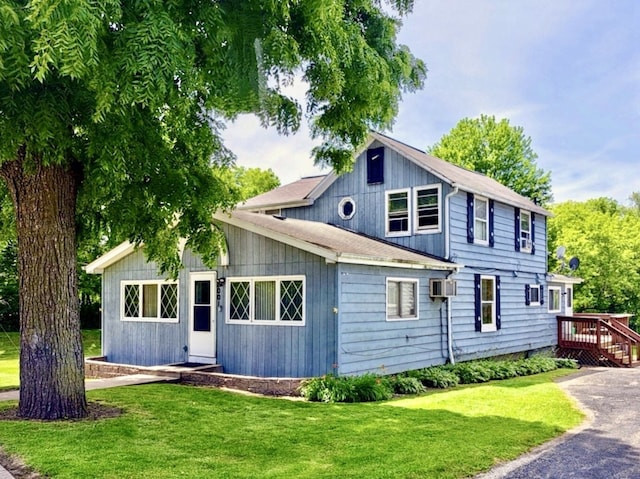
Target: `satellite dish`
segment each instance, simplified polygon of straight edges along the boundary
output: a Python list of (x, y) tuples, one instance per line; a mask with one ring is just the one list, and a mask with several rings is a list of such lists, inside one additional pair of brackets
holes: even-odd
[(557, 259), (561, 260), (564, 259), (566, 251), (566, 247), (564, 246), (559, 246), (556, 251), (556, 255)]
[(579, 267), (580, 263), (579, 259), (576, 257), (572, 257), (569, 261), (569, 266), (572, 271), (574, 271)]

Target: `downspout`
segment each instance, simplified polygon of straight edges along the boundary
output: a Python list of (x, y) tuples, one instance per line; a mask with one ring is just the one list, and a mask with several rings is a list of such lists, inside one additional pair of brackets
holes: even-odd
[[(445, 219), (446, 223), (445, 234), (445, 259), (450, 260), (450, 198), (459, 192), (459, 187), (454, 184), (454, 188), (445, 197)], [(446, 297), (447, 307), (447, 345), (450, 364), (455, 364), (455, 360), (453, 352), (452, 316), (451, 305), (452, 297)], [(457, 272), (457, 269), (448, 275), (448, 277)]]

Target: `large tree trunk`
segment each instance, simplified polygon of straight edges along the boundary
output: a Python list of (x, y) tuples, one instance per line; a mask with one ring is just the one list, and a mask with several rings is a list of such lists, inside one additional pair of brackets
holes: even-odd
[(78, 286), (76, 264), (76, 235), (75, 212), (79, 178), (70, 166), (44, 166), (26, 161), (23, 147), (17, 160), (0, 165), (0, 175), (4, 179), (13, 198), (17, 224), (20, 314), (20, 390), (19, 415), (24, 418), (43, 419), (78, 418), (86, 416), (87, 408), (84, 381), (84, 365), (79, 315)]

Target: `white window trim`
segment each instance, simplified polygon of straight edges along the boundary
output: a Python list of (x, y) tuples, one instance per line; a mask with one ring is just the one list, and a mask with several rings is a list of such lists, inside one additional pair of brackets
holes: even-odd
[[(225, 287), (225, 323), (230, 324), (256, 325), (265, 326), (291, 326), (296, 327), (305, 326), (306, 322), (306, 279), (305, 275), (293, 275), (291, 276), (261, 276), (239, 277), (227, 277)], [(280, 320), (280, 301), (281, 281), (302, 281), (302, 321)], [(275, 297), (276, 297), (275, 310), (276, 320), (256, 320), (254, 316), (255, 282), (261, 282), (263, 281), (275, 281), (276, 285)], [(231, 303), (230, 299), (231, 291), (231, 283), (236, 282), (250, 282), (249, 291), (250, 295), (249, 300), (249, 320), (244, 320), (230, 319), (230, 311)]]
[[(530, 299), (529, 305), (532, 306), (538, 306), (541, 304), (540, 301), (540, 285), (538, 284), (530, 284), (529, 287), (529, 301)], [(538, 292), (538, 301), (533, 301), (533, 296), (532, 292), (535, 288)]]
[[(410, 210), (412, 209), (413, 216), (414, 232), (416, 234), (428, 234), (441, 233), (442, 229), (442, 212), (441, 191), (442, 185), (439, 183), (433, 184), (416, 187), (413, 188), (412, 203)], [(437, 227), (432, 227), (420, 229), (418, 225), (419, 224), (418, 217), (418, 191), (424, 190), (426, 189), (437, 189), (437, 194), (438, 202), (437, 207), (438, 223)]]
[[(561, 287), (555, 286), (548, 286), (548, 313), (557, 313), (561, 312), (562, 308), (562, 300)], [(554, 290), (558, 295), (558, 309), (551, 309), (553, 305), (553, 294)]]
[[(356, 204), (352, 197), (344, 197), (346, 198), (342, 198), (338, 205), (338, 213), (341, 219), (345, 220), (349, 220), (352, 219), (356, 212)], [(343, 207), (346, 202), (351, 202), (353, 205), (353, 210), (351, 214), (346, 216), (343, 212)]]
[[(477, 195), (474, 195), (474, 206), (473, 210), (474, 216), (473, 220), (474, 236), (474, 244), (489, 246), (489, 237), (490, 233), (489, 228), (489, 219), (490, 213), (489, 209), (490, 205), (489, 199), (485, 197)], [(486, 219), (479, 219), (485, 222), (486, 226), (486, 239), (484, 240), (479, 239), (478, 234), (478, 228), (476, 227), (477, 213), (476, 201), (481, 201), (486, 203)]]
[[(520, 236), (519, 240), (520, 244), (520, 251), (526, 253), (530, 253), (532, 250), (532, 240), (531, 242), (532, 234), (532, 229), (531, 212), (522, 210), (520, 212)], [(528, 216), (528, 230), (522, 230), (522, 223), (523, 215)], [(523, 237), (524, 233), (528, 233), (528, 239)]]
[[(414, 278), (387, 277), (385, 284), (385, 315), (387, 321), (414, 321), (419, 319), (419, 300), (420, 296), (419, 283), (419, 278)], [(415, 316), (397, 317), (390, 317), (388, 313), (389, 298), (388, 296), (389, 286), (389, 282), (397, 282), (414, 283), (416, 295), (415, 300)]]
[[(120, 282), (120, 321), (139, 322), (179, 323), (180, 305), (180, 290), (178, 281), (154, 280), (124, 280)], [(175, 284), (177, 288), (176, 297), (176, 306), (177, 318), (145, 317), (142, 316), (142, 310), (140, 302), (140, 298), (142, 298), (142, 291), (139, 292), (138, 317), (125, 317), (125, 286), (130, 285), (137, 285), (141, 290), (143, 285), (148, 285), (150, 284), (154, 284), (158, 285), (158, 304), (157, 306), (158, 316), (161, 312), (161, 297), (162, 299), (161, 289), (162, 285)]]
[[(412, 231), (412, 210), (411, 205), (412, 201), (410, 188), (401, 189), (391, 190), (385, 191), (385, 236), (390, 237), (395, 237), (410, 236)], [(407, 221), (408, 223), (406, 231), (397, 232), (393, 232), (389, 231), (389, 199), (390, 195), (399, 193), (406, 193), (407, 197)]]
[[(480, 278), (480, 314), (481, 332), (497, 332), (497, 313), (496, 309), (497, 303), (497, 293), (496, 276), (482, 275)], [(492, 280), (493, 296), (492, 294), (493, 300), (491, 301), (483, 301), (482, 296), (482, 286), (483, 280)], [(488, 304), (492, 304), (492, 323), (486, 324), (483, 321), (482, 313), (483, 311), (482, 304)]]

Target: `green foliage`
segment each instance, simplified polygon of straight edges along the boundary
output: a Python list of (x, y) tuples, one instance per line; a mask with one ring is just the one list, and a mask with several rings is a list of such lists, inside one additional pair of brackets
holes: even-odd
[(269, 191), (280, 186), (280, 181), (276, 174), (271, 169), (263, 170), (259, 168), (248, 168), (237, 166), (229, 168), (220, 169), (217, 174), (228, 184), (232, 185), (237, 191), (238, 201), (243, 201), (258, 195)]
[(472, 361), (468, 362), (457, 363), (449, 369), (460, 378), (460, 383), (465, 384), (481, 383), (489, 381), (493, 378), (493, 368), (489, 367), (486, 361)]
[(389, 382), (395, 394), (399, 394), (403, 395), (410, 394), (418, 394), (424, 392), (425, 388), (421, 381), (417, 377), (398, 375), (389, 377)]
[(17, 246), (15, 240), (9, 240), (0, 251), (0, 335), (4, 331), (19, 331), (19, 306), (18, 285), (17, 262)]
[[(640, 210), (637, 206), (627, 207), (610, 198), (598, 198), (581, 202), (569, 201), (551, 206), (551, 210), (554, 215), (548, 219), (549, 243), (549, 252), (555, 252), (558, 246), (565, 246), (567, 250), (566, 257), (577, 256), (580, 260), (580, 268), (575, 274), (585, 281), (575, 286), (574, 310), (580, 312), (633, 313), (636, 327), (640, 310)], [(553, 254), (550, 258), (549, 270), (569, 274), (569, 268), (562, 269), (562, 263)]]
[(439, 388), (444, 389), (457, 386), (461, 380), (459, 378), (455, 373), (443, 366), (442, 365), (409, 372), (407, 374), (420, 380), (424, 386), (432, 388)]
[(383, 377), (372, 374), (366, 374), (359, 376), (338, 376), (331, 374), (325, 376), (308, 379), (301, 384), (300, 390), (300, 394), (307, 399), (311, 401), (334, 402), (360, 402), (379, 401), (389, 399), (393, 396), (393, 390), (388, 379)]
[(447, 134), (427, 150), (430, 154), (463, 167), (483, 173), (524, 196), (542, 205), (551, 201), (552, 197), (550, 173), (538, 168), (536, 164), (537, 155), (531, 147), (531, 138), (525, 135), (522, 127), (511, 126), (506, 118), (497, 122), (494, 116), (481, 115), (480, 118), (471, 119), (467, 118), (463, 119)]
[(577, 360), (565, 358), (556, 358), (555, 360), (558, 368), (573, 369), (577, 369), (579, 368), (579, 364)]

